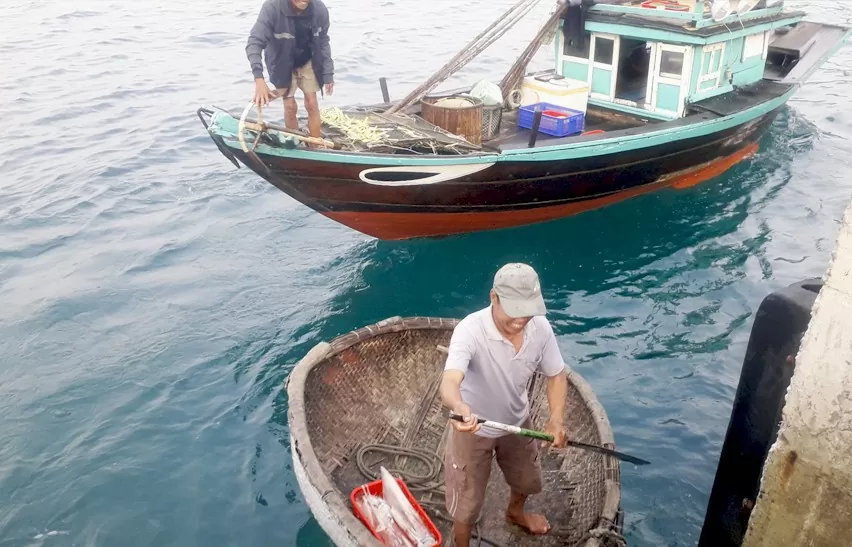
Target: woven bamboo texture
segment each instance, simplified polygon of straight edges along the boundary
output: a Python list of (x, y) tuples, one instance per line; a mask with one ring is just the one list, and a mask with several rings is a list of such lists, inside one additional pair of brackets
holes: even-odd
[[(436, 318), (397, 319), (353, 332), (333, 340), (328, 355), (314, 365), (305, 377), (303, 405), (308, 435), (321, 468), (344, 498), (356, 487), (368, 481), (356, 463), (356, 454), (363, 445), (377, 443), (434, 452), (441, 461), (449, 427), (437, 389), (446, 356), (437, 346), (447, 346), (457, 320)], [(600, 545), (589, 537), (589, 529), (613, 527), (614, 511), (618, 504), (619, 467), (615, 458), (574, 448), (542, 451), (544, 492), (529, 499), (527, 509), (545, 514), (553, 527), (547, 536), (531, 536), (505, 521), (504, 514), (509, 492), (496, 461), (492, 461), (492, 471), (478, 530), (488, 541), (500, 546)], [(569, 388), (565, 417), (568, 439), (613, 448), (608, 422), (586, 383), (573, 372), (569, 376)], [(451, 525), (444, 517), (443, 468), (435, 488), (414, 493), (443, 534), (445, 545), (452, 545)], [(537, 375), (529, 385), (533, 426), (543, 430), (548, 414), (545, 380)], [(394, 468), (420, 474), (427, 471), (423, 463), (413, 458), (373, 454), (367, 466)]]

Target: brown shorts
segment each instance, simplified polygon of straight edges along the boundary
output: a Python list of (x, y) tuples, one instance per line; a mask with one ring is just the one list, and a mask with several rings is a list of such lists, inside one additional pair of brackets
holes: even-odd
[(296, 89), (301, 89), (304, 94), (320, 92), (320, 88), (313, 69), (312, 62), (309, 62), (304, 65), (295, 69), (293, 73), (290, 87), (288, 88), (286, 98), (294, 98)]
[[(454, 521), (473, 524), (478, 520), (483, 504), (492, 466), (492, 457), (496, 455), (497, 462), (511, 490), (520, 494), (533, 495), (542, 491), (542, 478), (539, 457), (539, 441), (517, 435), (507, 435), (496, 438), (487, 438), (469, 433), (458, 433), (454, 428), (450, 434), (445, 453), (445, 498), (447, 511)], [(529, 419), (522, 427), (530, 428)]]

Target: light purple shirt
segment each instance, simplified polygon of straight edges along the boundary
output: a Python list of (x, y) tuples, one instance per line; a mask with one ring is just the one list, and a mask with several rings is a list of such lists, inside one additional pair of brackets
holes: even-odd
[[(445, 370), (460, 370), (464, 375), (460, 388), (462, 399), (478, 417), (519, 427), (529, 415), (528, 384), (534, 372), (540, 369), (548, 378), (556, 375), (566, 369), (551, 326), (545, 317), (536, 316), (525, 326), (521, 350), (516, 353), (514, 345), (501, 335), (494, 323), (490, 306), (466, 316), (455, 328), (451, 339)], [(498, 437), (506, 433), (483, 426), (477, 434), (486, 437)]]

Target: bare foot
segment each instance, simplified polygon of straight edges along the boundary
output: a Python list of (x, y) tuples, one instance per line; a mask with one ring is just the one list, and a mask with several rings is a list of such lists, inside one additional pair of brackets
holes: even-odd
[(506, 517), (507, 521), (508, 521), (522, 527), (532, 534), (546, 534), (550, 529), (550, 524), (544, 516), (539, 514), (530, 513), (514, 514), (507, 512)]

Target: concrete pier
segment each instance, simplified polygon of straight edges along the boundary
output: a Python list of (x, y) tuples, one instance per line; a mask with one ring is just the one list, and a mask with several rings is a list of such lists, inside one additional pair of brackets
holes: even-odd
[(764, 466), (759, 496), (750, 519), (743, 545), (747, 547), (792, 546), (833, 547), (852, 544), (852, 205), (846, 211), (824, 285), (814, 304), (813, 314), (796, 359), (796, 366), (787, 395), (778, 437)]

